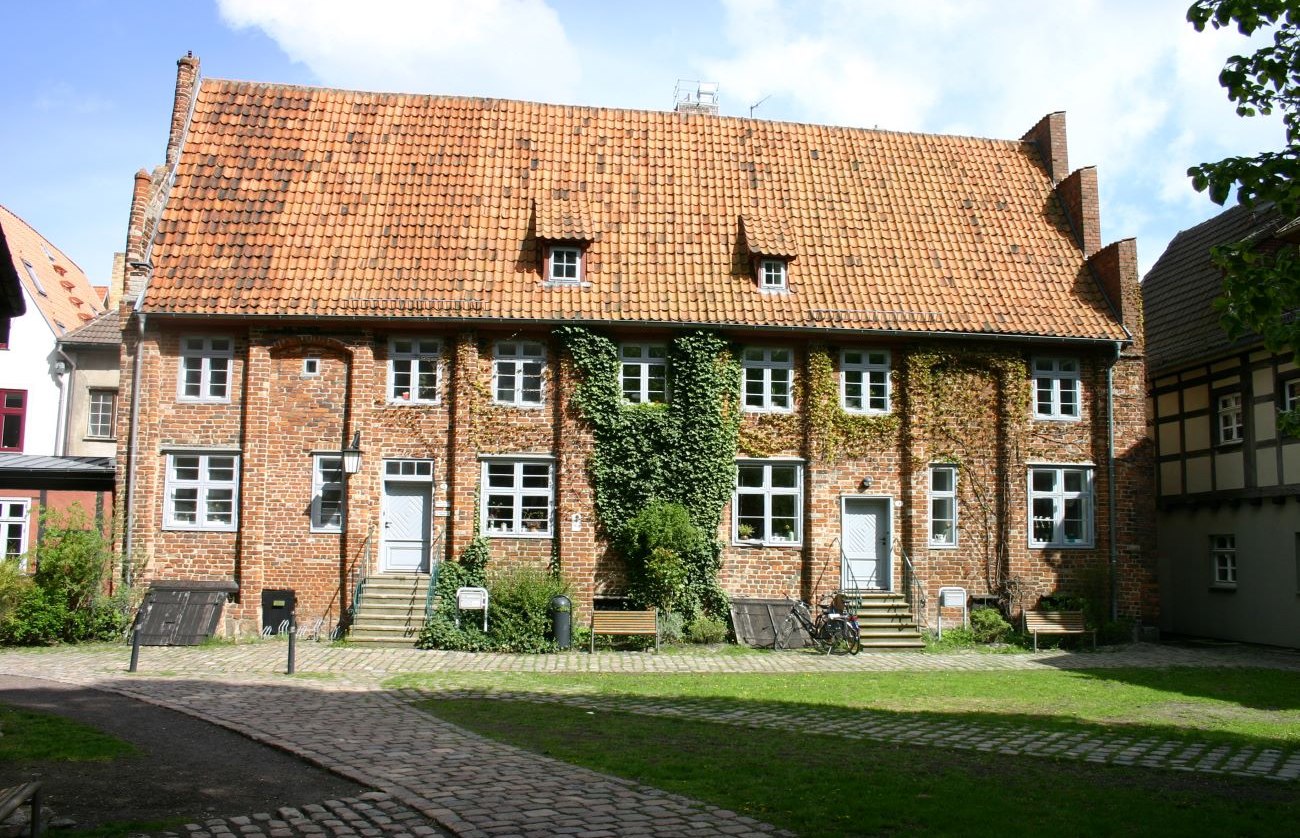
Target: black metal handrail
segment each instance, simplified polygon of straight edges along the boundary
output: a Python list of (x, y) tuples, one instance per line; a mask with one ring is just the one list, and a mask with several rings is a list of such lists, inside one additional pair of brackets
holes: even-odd
[(896, 546), (904, 563), (905, 583), (906, 595), (909, 606), (918, 627), (924, 630), (928, 628), (927, 616), (928, 604), (924, 587), (906, 550), (901, 543)]

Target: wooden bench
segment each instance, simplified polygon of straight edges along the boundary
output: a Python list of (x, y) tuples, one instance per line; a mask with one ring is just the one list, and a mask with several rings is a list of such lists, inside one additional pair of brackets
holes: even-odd
[(656, 653), (659, 649), (659, 633), (656, 609), (641, 611), (593, 611), (591, 623), (591, 651), (593, 654), (597, 634), (630, 636), (637, 635), (654, 636)]
[(29, 838), (38, 838), (44, 831), (41, 819), (42, 798), (40, 781), (33, 781), (0, 790), (0, 823), (4, 822), (11, 815), (24, 805), (30, 804), (31, 810), (28, 828)]
[(1096, 631), (1085, 626), (1083, 611), (1043, 611), (1026, 609), (1024, 613), (1025, 631), (1033, 635), (1034, 651), (1038, 650), (1038, 634), (1074, 635), (1091, 634), (1095, 651), (1096, 647)]

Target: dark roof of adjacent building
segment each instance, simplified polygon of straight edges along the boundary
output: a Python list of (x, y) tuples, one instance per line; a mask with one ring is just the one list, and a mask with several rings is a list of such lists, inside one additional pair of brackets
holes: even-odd
[(104, 313), (80, 328), (69, 333), (60, 340), (61, 344), (82, 346), (95, 345), (109, 346), (121, 344), (121, 322), (118, 310), (114, 309)]
[[(489, 99), (371, 93), (206, 79), (201, 82), (152, 254), (155, 272), (144, 295), (143, 311), (191, 315), (324, 316), (698, 324), (1024, 335), (1101, 340), (1126, 339), (1068, 222), (1034, 142), (903, 133), (703, 115), (566, 106)], [(577, 240), (586, 248), (583, 282), (575, 287), (547, 284), (540, 272), (546, 243)], [(772, 293), (755, 286), (752, 258), (757, 252), (789, 259), (788, 292)]]
[(1234, 348), (1249, 346), (1258, 342), (1258, 336), (1250, 335), (1232, 341), (1223, 328), (1214, 301), (1222, 294), (1223, 273), (1211, 260), (1211, 247), (1269, 234), (1281, 226), (1284, 220), (1271, 206), (1259, 209), (1235, 206), (1212, 218), (1176, 235), (1143, 280), (1144, 322), (1148, 368), (1152, 375), (1210, 358)]
[(51, 488), (97, 490), (112, 490), (114, 486), (115, 463), (112, 457), (65, 456), (61, 457), (33, 455), (11, 454), (0, 454), (0, 489), (30, 489)]

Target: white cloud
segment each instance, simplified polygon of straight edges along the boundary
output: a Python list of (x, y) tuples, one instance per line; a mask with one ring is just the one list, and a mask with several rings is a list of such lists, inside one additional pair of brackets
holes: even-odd
[(348, 0), (218, 0), (221, 17), (234, 28), (257, 28), (277, 43), (289, 58), (307, 66), (325, 85), (351, 88), (527, 98), (564, 102), (572, 97), (579, 78), (579, 67), (558, 16), (541, 0), (366, 0), (362, 3)]

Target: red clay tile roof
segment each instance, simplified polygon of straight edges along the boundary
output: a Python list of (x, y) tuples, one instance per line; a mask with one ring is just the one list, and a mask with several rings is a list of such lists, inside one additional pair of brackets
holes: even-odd
[[(322, 315), (661, 322), (1027, 334), (1113, 339), (1124, 336), (1085, 265), (1036, 150), (1024, 142), (898, 133), (712, 116), (548, 105), (513, 101), (353, 92), (208, 79), (203, 81), (153, 253), (156, 270), (144, 302), (145, 311), (229, 315)], [(742, 237), (742, 219), (753, 219), (762, 239), (778, 236), (793, 253), (786, 294), (760, 293)], [(543, 282), (539, 236), (589, 238), (582, 286), (556, 287)]]
[(5, 242), (0, 251), (8, 254), (8, 264), (0, 266), (0, 270), (13, 271), (56, 337), (60, 337), (88, 323), (104, 310), (101, 297), (93, 290), (87, 277), (75, 263), (21, 218), (4, 206), (0, 206), (0, 234)]

